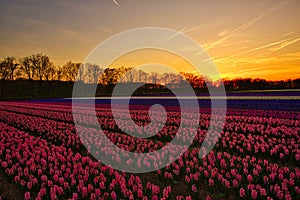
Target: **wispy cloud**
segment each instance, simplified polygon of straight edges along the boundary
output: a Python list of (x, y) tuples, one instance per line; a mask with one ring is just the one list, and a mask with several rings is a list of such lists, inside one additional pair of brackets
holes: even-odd
[[(239, 45), (237, 46), (245, 45), (247, 42), (247, 44), (249, 43), (253, 43), (256, 41), (248, 40), (238, 40), (240, 41), (235, 41), (231, 42), (223, 43), (219, 45), (214, 47), (215, 48), (222, 48), (235, 46)], [(207, 46), (209, 46), (208, 44)]]
[[(300, 40), (299, 36), (298, 38), (290, 38), (279, 40), (281, 41), (271, 42), (270, 43), (254, 48), (253, 48), (249, 50), (241, 52), (240, 53), (229, 56), (215, 60), (215, 62), (220, 62), (224, 60), (229, 59), (242, 55), (250, 53), (261, 50), (261, 49), (269, 48), (269, 50), (272, 51), (277, 51), (286, 47), (299, 41), (300, 41)], [(273, 47), (271, 46), (275, 46), (277, 47), (270, 48), (268, 47)], [(286, 35), (288, 34), (283, 34)], [(290, 35), (289, 33), (288, 35)]]
[(267, 64), (267, 66), (274, 67), (279, 64), (280, 65), (290, 63), (288, 64), (295, 63), (299, 63), (300, 57), (300, 52), (294, 52), (296, 53), (282, 54), (275, 56), (270, 57), (268, 56), (263, 56), (259, 55), (254, 57), (245, 57), (229, 58), (229, 57), (218, 59), (214, 59), (214, 62), (224, 65), (224, 63), (227, 67), (225, 68), (231, 68), (232, 64), (232, 63), (237, 64), (240, 66), (247, 66), (259, 64), (263, 64), (263, 65)]
[(282, 49), (286, 47), (299, 41), (300, 41), (300, 36), (299, 38), (291, 39), (287, 41), (282, 42), (276, 47), (270, 48), (271, 51), (277, 51)]
[[(205, 49), (206, 51), (214, 47), (219, 45), (228, 39), (237, 34), (243, 31), (255, 23), (269, 14), (279, 9), (288, 2), (290, 1), (288, 0), (279, 3), (269, 9), (264, 13), (256, 17), (240, 26), (234, 29), (227, 34), (225, 36), (218, 40), (212, 43)], [(203, 53), (203, 50), (202, 52), (198, 52), (197, 55), (199, 55)]]
[(224, 30), (222, 31), (217, 35), (220, 37), (225, 36), (228, 32), (228, 30)]
[(57, 27), (57, 31), (61, 32), (64, 36), (64, 37), (68, 37), (68, 38), (72, 37), (73, 38), (79, 40), (83, 42), (85, 41), (84, 38), (83, 39), (80, 33), (80, 32), (75, 31), (68, 28), (61, 27)]
[(255, 72), (265, 70), (274, 70), (274, 66), (262, 66), (258, 67), (255, 67), (244, 69), (239, 70), (239, 73), (251, 72)]
[(104, 32), (107, 33), (112, 34), (113, 32), (110, 28), (106, 27), (100, 27), (99, 30)]
[(194, 31), (200, 29), (204, 27), (204, 25), (200, 25), (184, 30), (183, 33), (186, 33)]
[(49, 23), (45, 21), (41, 20), (28, 18), (14, 17), (14, 20), (21, 22), (24, 24), (40, 25), (44, 26), (47, 25), (45, 26), (49, 25)]

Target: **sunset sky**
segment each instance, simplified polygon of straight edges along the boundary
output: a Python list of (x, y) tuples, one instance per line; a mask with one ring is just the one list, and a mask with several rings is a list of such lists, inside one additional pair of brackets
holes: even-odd
[[(90, 0), (86, 1), (74, 0), (0, 0), (0, 58), (11, 56), (20, 57), (40, 52), (49, 55), (51, 60), (57, 65), (62, 65), (71, 60), (75, 62), (82, 62), (92, 49), (102, 41), (115, 34), (129, 29), (148, 26), (174, 29), (189, 36), (202, 45), (212, 58), (223, 77), (233, 78), (238, 77), (265, 78), (271, 80), (300, 78), (300, 0), (294, 0), (247, 0), (206, 1), (196, 0), (191, 1), (173, 0)], [(127, 66), (139, 64), (124, 58), (122, 65)], [(188, 71), (191, 69), (182, 67), (181, 71)]]

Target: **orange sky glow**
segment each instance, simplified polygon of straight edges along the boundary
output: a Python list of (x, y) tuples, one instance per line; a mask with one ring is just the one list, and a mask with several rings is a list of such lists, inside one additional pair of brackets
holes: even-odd
[[(42, 0), (15, 1), (3, 0), (0, 4), (0, 58), (8, 56), (14, 56), (18, 58), (40, 52), (50, 56), (55, 65), (63, 66), (67, 61), (82, 62), (92, 49), (102, 41), (117, 33), (133, 28), (146, 27), (160, 27), (172, 29), (187, 35), (198, 42), (208, 53), (218, 68), (222, 77), (231, 79), (239, 77), (262, 78), (270, 80), (292, 79), (300, 77), (300, 0), (259, 0), (243, 1), (237, 0), (219, 1), (215, 0), (209, 1), (200, 1), (196, 0), (186, 1), (173, 0), (157, 1), (136, 0), (126, 1), (101, 1), (91, 0), (84, 2), (77, 0), (72, 1), (64, 0), (54, 0), (50, 1)], [(183, 60), (176, 56), (165, 53), (154, 53), (147, 50), (121, 57), (112, 63), (113, 65), (134, 67), (142, 64), (152, 58), (179, 71), (193, 72), (193, 68)]]

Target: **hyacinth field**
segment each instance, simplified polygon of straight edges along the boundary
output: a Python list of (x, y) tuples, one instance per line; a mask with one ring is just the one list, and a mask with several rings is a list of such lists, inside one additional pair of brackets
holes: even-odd
[[(41, 101), (0, 102), (0, 199), (75, 199), (142, 199), (146, 200), (171, 199), (300, 199), (300, 106), (299, 101), (289, 100), (282, 101), (270, 100), (243, 100), (228, 101), (226, 120), (219, 139), (213, 150), (201, 160), (198, 156), (200, 146), (204, 140), (210, 119), (210, 110), (208, 101), (199, 102), (201, 117), (198, 130), (192, 144), (178, 160), (163, 168), (152, 172), (140, 174), (122, 172), (105, 165), (93, 157), (82, 144), (82, 140), (93, 140), (92, 134), (97, 134), (97, 130), (93, 128), (94, 122), (90, 120), (90, 113), (86, 112), (84, 104), (77, 110), (83, 116), (75, 128), (72, 112), (72, 104), (69, 100), (52, 101)], [(136, 152), (150, 152), (161, 148), (173, 138), (180, 123), (180, 109), (176, 103), (168, 101), (160, 101), (168, 114), (166, 122), (160, 122), (160, 116), (157, 112), (157, 121), (164, 124), (163, 128), (154, 136), (149, 138), (136, 138), (128, 135), (115, 124), (114, 117), (122, 117), (122, 102), (119, 107), (119, 116), (112, 116), (110, 105), (108, 101), (96, 101), (96, 111), (98, 120), (107, 137), (116, 145), (127, 151)], [(138, 125), (143, 126), (151, 122), (148, 113), (151, 101), (132, 101), (130, 107), (132, 120)], [(151, 166), (163, 159), (168, 159), (172, 154), (165, 154), (164, 158), (158, 157), (150, 157), (144, 160), (126, 160), (126, 154), (121, 158), (114, 152), (99, 143), (99, 151), (103, 152), (117, 162), (125, 162), (129, 165), (133, 164)], [(87, 132), (86, 137), (80, 139), (77, 133), (77, 128)], [(185, 134), (196, 134), (189, 132), (188, 122), (184, 128)], [(182, 147), (175, 147), (172, 151), (179, 151)]]

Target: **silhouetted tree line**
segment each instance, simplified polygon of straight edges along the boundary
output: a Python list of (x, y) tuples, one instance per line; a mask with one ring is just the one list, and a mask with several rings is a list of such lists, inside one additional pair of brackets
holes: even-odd
[(114, 87), (117, 83), (121, 84), (132, 83), (144, 83), (144, 85), (136, 91), (137, 95), (156, 93), (167, 93), (170, 91), (166, 88), (175, 88), (185, 90), (185, 80), (193, 87), (196, 93), (202, 93), (207, 92), (207, 86), (210, 85), (217, 88), (222, 80), (227, 91), (257, 90), (278, 89), (285, 89), (300, 88), (300, 78), (292, 80), (268, 81), (264, 79), (238, 78), (230, 80), (226, 79), (215, 81), (210, 80), (209, 78), (191, 73), (187, 73), (181, 72), (180, 74), (166, 73), (161, 74), (156, 72), (147, 73), (142, 70), (137, 70), (132, 67), (127, 67), (105, 68), (95, 64), (87, 64), (75, 63), (70, 61), (62, 66), (55, 66), (50, 60), (49, 56), (40, 53), (23, 57), (17, 60), (15, 57), (5, 57), (0, 63), (0, 99), (44, 98), (63, 97), (71, 97), (74, 81), (78, 81), (83, 85), (94, 84), (98, 84), (96, 95), (110, 95)]

